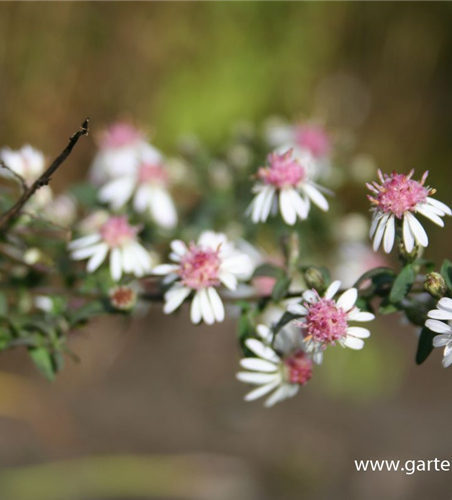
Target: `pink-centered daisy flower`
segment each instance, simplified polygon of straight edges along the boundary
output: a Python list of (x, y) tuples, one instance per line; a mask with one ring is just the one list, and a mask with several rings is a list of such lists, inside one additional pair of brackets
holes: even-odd
[(99, 150), (94, 159), (90, 172), (90, 178), (93, 183), (100, 185), (119, 176), (123, 176), (128, 174), (136, 168), (139, 153), (146, 144), (145, 134), (130, 123), (124, 122), (118, 122), (113, 124), (101, 133), (98, 143), (99, 145)]
[(437, 305), (437, 309), (431, 310), (428, 314), (428, 319), (425, 324), (430, 330), (439, 334), (433, 340), (434, 347), (440, 348), (444, 347), (443, 361), (442, 362), (445, 368), (449, 367), (452, 363), (452, 299), (445, 297), (440, 299)]
[(439, 226), (443, 227), (444, 223), (441, 217), (452, 214), (451, 208), (430, 196), (437, 191), (424, 185), (428, 174), (426, 171), (420, 181), (413, 180), (414, 169), (407, 175), (394, 172), (390, 175), (382, 174), (379, 169), (378, 173), (381, 184), (374, 182), (366, 186), (373, 192), (368, 197), (373, 205), (373, 214), (370, 232), (370, 236), (373, 240), (373, 247), (376, 252), (383, 240), (384, 252), (388, 253), (393, 249), (396, 233), (396, 223), (400, 224), (402, 228), (403, 243), (407, 251), (411, 252), (416, 244), (423, 247), (428, 246), (428, 237), (425, 230), (414, 214), (420, 214), (426, 217)]
[(99, 197), (100, 201), (108, 203), (112, 209), (118, 209), (125, 205), (129, 200), (133, 198), (133, 207), (138, 214), (148, 212), (152, 219), (160, 226), (166, 228), (173, 228), (177, 222), (177, 215), (173, 201), (168, 191), (169, 177), (163, 158), (159, 151), (150, 145), (145, 145), (137, 155), (137, 163), (131, 170), (105, 184), (99, 191)]
[[(43, 153), (29, 145), (25, 145), (20, 150), (12, 150), (9, 148), (4, 148), (0, 150), (0, 158), (9, 169), (14, 172), (22, 178), (27, 186), (31, 186), (39, 177), (44, 172), (46, 165), (46, 161)], [(28, 202), (26, 206), (28, 210), (32, 212), (39, 211), (46, 207), (51, 202), (53, 195), (52, 190), (50, 186), (42, 186)], [(7, 169), (0, 167), (0, 176), (9, 179), (14, 179), (13, 174)]]
[(302, 318), (293, 321), (301, 328), (301, 333), (306, 345), (307, 351), (317, 353), (321, 352), (330, 345), (338, 344), (352, 349), (359, 350), (365, 345), (363, 339), (370, 337), (370, 331), (366, 328), (348, 325), (350, 321), (365, 322), (373, 320), (375, 316), (371, 313), (361, 311), (355, 304), (359, 294), (355, 288), (351, 288), (346, 291), (336, 300), (334, 298), (341, 286), (341, 281), (334, 281), (328, 288), (322, 298), (315, 290), (307, 290), (302, 295), (302, 303), (289, 305), (287, 311)]
[(328, 210), (329, 206), (327, 201), (321, 192), (321, 188), (310, 179), (310, 168), (291, 149), (283, 153), (275, 152), (269, 155), (267, 167), (261, 167), (258, 171), (256, 176), (258, 181), (253, 190), (256, 194), (249, 208), (253, 222), (257, 223), (266, 221), (271, 212), (275, 212), (278, 206), (284, 221), (290, 225), (294, 225), (298, 217), (303, 220), (307, 218), (310, 208), (311, 201), (324, 211)]
[(253, 401), (273, 392), (263, 405), (266, 407), (270, 407), (279, 402), (292, 397), (296, 395), (300, 387), (307, 384), (312, 377), (313, 361), (308, 353), (304, 351), (305, 346), (301, 336), (292, 329), (283, 329), (277, 334), (273, 343), (273, 333), (270, 328), (262, 324), (256, 328), (259, 339), (250, 338), (245, 341), (246, 346), (254, 353), (256, 357), (249, 357), (241, 359), (240, 364), (246, 371), (237, 372), (237, 380), (258, 386), (245, 396), (245, 401)]
[[(25, 145), (19, 150), (14, 151), (9, 148), (3, 148), (0, 152), (0, 158), (5, 164), (11, 170), (22, 177), (29, 187), (44, 171), (45, 165), (45, 157), (43, 153), (29, 145)], [(0, 168), (0, 176), (11, 178), (11, 173), (4, 169)]]
[(123, 274), (132, 274), (139, 278), (150, 273), (152, 265), (151, 258), (148, 252), (137, 240), (138, 228), (130, 225), (125, 216), (112, 216), (95, 232), (72, 241), (69, 245), (72, 260), (84, 260), (88, 258), (87, 271), (91, 273), (98, 269), (109, 255), (111, 277), (115, 281), (119, 281)]
[(154, 268), (153, 273), (157, 275), (166, 275), (165, 283), (173, 283), (165, 295), (164, 313), (168, 314), (177, 309), (190, 294), (194, 293), (191, 305), (191, 321), (196, 324), (202, 320), (208, 324), (223, 321), (225, 315), (223, 303), (216, 289), (223, 285), (230, 290), (236, 290), (239, 280), (246, 280), (251, 276), (253, 266), (250, 258), (242, 252), (238, 251), (232, 243), (228, 241), (224, 234), (205, 230), (196, 243), (186, 244), (178, 239), (171, 243), (171, 252), (170, 257), (174, 264), (163, 264)]

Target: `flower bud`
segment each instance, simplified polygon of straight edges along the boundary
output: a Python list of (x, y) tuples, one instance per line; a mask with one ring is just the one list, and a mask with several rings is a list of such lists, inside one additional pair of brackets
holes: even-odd
[(427, 273), (424, 283), (424, 289), (432, 296), (437, 299), (444, 297), (447, 291), (447, 287), (444, 278), (439, 273), (435, 272)]
[(410, 252), (407, 251), (405, 246), (403, 242), (400, 242), (398, 248), (399, 256), (401, 260), (405, 263), (410, 263), (414, 262), (417, 258), (419, 253), (419, 246), (415, 243), (413, 250)]
[(131, 288), (126, 286), (119, 286), (112, 288), (109, 292), (109, 296), (111, 305), (116, 309), (123, 311), (128, 311), (132, 310), (135, 306), (137, 302), (137, 295), (135, 291)]
[(304, 273), (304, 277), (306, 284), (308, 288), (312, 288), (316, 290), (321, 294), (325, 291), (326, 287), (325, 279), (323, 274), (318, 268), (314, 267), (308, 267)]

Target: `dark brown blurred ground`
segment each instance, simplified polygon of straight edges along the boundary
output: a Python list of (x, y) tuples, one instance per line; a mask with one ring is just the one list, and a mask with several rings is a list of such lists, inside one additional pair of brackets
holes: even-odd
[[(316, 378), (298, 397), (270, 410), (263, 410), (261, 403), (247, 404), (241, 401), (245, 388), (234, 380), (238, 357), (232, 321), (215, 330), (189, 326), (184, 312), (179, 318), (164, 318), (156, 309), (129, 329), (119, 321), (98, 322), (72, 341), (83, 362), (77, 365), (71, 363), (60, 379), (52, 386), (35, 375), (21, 355), (5, 357), (0, 381), (9, 372), (21, 377), (19, 386), (1, 384), (0, 410), (21, 411), (21, 418), (0, 418), (0, 458), (3, 468), (79, 457), (113, 455), (189, 455), (188, 461), (201, 457), (203, 474), (198, 487), (206, 493), (214, 484), (209, 500), (228, 498), (236, 500), (361, 499), (449, 499), (450, 472), (419, 472), (409, 476), (399, 472), (358, 473), (354, 470), (353, 459), (451, 459), (451, 438), (448, 429), (451, 408), (448, 397), (452, 383), (436, 355), (422, 369), (411, 364), (392, 390), (370, 398), (334, 397)], [(407, 358), (412, 358), (414, 340), (410, 329), (398, 327), (390, 333), (380, 325), (369, 342), (377, 344), (388, 341)], [(67, 495), (75, 500), (88, 500), (83, 497)], [(2, 500), (23, 500), (2, 496)], [(64, 492), (72, 491), (69, 482)], [(403, 366), (409, 360), (399, 359)]]

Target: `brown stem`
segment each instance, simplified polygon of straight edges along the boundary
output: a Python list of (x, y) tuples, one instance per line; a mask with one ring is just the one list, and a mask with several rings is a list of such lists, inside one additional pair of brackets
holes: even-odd
[(12, 207), (0, 217), (0, 230), (4, 230), (4, 228), (12, 224), (19, 215), (23, 207), (30, 198), (34, 195), (37, 190), (43, 186), (48, 185), (52, 176), (63, 163), (71, 153), (73, 149), (80, 137), (88, 135), (89, 129), (89, 117), (82, 124), (80, 130), (71, 136), (68, 144), (61, 154), (56, 158), (50, 166), (29, 188), (27, 187), (15, 205)]

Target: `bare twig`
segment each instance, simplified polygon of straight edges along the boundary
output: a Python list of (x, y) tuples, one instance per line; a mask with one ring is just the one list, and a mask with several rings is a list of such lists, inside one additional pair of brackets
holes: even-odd
[(41, 187), (49, 184), (52, 176), (67, 158), (78, 141), (80, 137), (88, 135), (89, 129), (89, 117), (82, 124), (80, 130), (71, 136), (69, 143), (63, 151), (54, 161), (50, 166), (31, 186), (26, 188), (22, 195), (13, 207), (12, 207), (0, 217), (0, 230), (4, 230), (5, 227), (13, 223), (13, 222), (20, 213), (22, 208), (26, 203), (35, 193)]
[(22, 190), (23, 194), (27, 189), (28, 187), (26, 183), (24, 178), (19, 174), (6, 165), (3, 160), (0, 160), (0, 167), (5, 169), (10, 172), (13, 177), (20, 183)]

